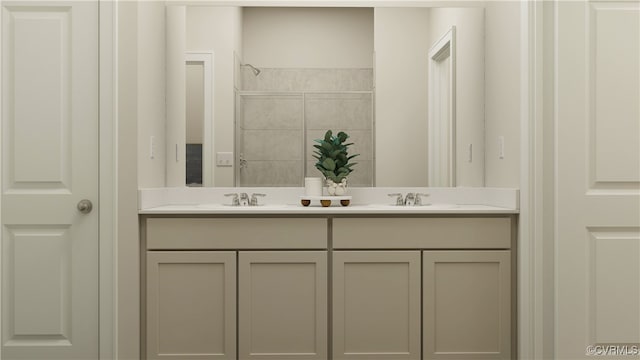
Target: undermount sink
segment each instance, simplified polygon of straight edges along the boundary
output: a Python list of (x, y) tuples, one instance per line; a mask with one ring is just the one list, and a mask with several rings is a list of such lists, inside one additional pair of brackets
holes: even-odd
[(261, 204), (250, 206), (240, 206), (228, 204), (211, 203), (209, 204), (198, 204), (197, 207), (210, 210), (223, 209), (227, 210), (232, 209), (245, 209), (262, 208), (260, 209), (267, 208), (281, 208), (287, 206), (283, 204)]
[(417, 209), (426, 210), (443, 210), (454, 209), (459, 207), (459, 205), (453, 204), (434, 204), (412, 205), (408, 205), (382, 204), (370, 204), (369, 207), (379, 207), (387, 209), (390, 208), (394, 208), (406, 210), (414, 209), (419, 210)]

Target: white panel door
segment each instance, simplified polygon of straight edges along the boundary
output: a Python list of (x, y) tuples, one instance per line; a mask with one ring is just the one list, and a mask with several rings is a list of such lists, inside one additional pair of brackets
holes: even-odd
[(556, 5), (556, 120), (556, 247), (556, 358), (561, 359), (585, 359), (607, 354), (619, 359), (623, 348), (587, 347), (593, 345), (640, 343), (640, 58), (640, 3), (611, 1), (559, 1)]
[[(20, 2), (2, 2), (2, 130), (2, 213), (2, 359), (94, 359), (98, 357), (98, 214), (97, 210), (98, 178), (98, 1), (76, 2)], [(76, 206), (82, 198), (92, 201), (94, 209), (85, 215)]]

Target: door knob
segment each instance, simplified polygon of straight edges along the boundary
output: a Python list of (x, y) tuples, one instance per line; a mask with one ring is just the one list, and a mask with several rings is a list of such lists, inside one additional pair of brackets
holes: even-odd
[(81, 213), (86, 214), (90, 213), (92, 210), (92, 208), (93, 206), (91, 201), (86, 199), (83, 199), (77, 204), (77, 208)]

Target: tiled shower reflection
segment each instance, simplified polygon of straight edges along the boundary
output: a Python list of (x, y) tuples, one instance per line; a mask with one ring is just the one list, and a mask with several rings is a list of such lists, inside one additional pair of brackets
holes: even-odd
[(328, 129), (347, 132), (351, 136), (352, 152), (360, 154), (350, 179), (350, 186), (373, 186), (373, 69), (262, 69), (261, 74), (256, 76), (245, 68), (242, 73), (242, 90), (237, 91), (236, 114), (236, 141), (239, 170), (237, 176), (237, 186), (303, 186), (305, 176), (322, 176), (314, 166), (313, 151), (314, 139), (321, 138)]

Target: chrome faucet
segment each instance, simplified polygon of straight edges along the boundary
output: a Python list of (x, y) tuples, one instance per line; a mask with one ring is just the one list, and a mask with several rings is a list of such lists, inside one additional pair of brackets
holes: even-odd
[(265, 194), (255, 193), (251, 195), (250, 200), (247, 193), (231, 193), (223, 195), (227, 197), (232, 197), (232, 201), (231, 206), (255, 206), (259, 205), (257, 197), (263, 197), (267, 195)]
[(413, 193), (408, 193), (405, 198), (404, 203), (405, 206), (411, 206), (415, 205), (416, 199), (416, 195)]
[(240, 194), (239, 203), (240, 206), (249, 206), (249, 198), (248, 194), (243, 192), (243, 193)]

